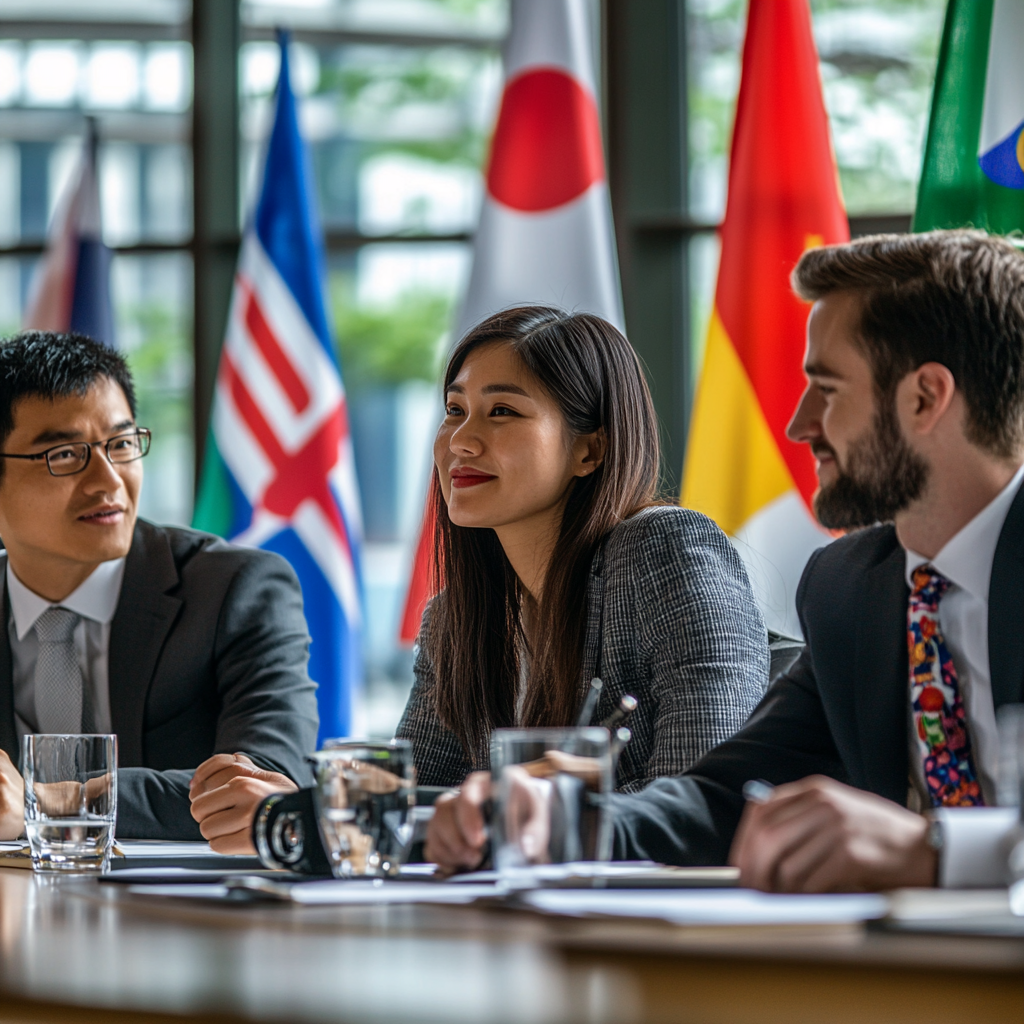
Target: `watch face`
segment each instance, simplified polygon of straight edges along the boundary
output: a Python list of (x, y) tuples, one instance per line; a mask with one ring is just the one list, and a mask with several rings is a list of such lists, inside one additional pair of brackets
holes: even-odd
[(944, 835), (942, 825), (940, 821), (936, 819), (932, 819), (929, 823), (927, 838), (928, 844), (932, 849), (937, 851), (942, 849), (944, 845)]

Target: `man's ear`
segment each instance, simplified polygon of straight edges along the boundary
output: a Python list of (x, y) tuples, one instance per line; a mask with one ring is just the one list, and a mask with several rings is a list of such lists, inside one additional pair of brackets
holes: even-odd
[(921, 435), (929, 435), (948, 411), (955, 397), (956, 383), (952, 372), (942, 363), (928, 361), (906, 375), (897, 387), (897, 404), (903, 417), (907, 418), (905, 425), (911, 432)]
[(592, 474), (603, 462), (607, 447), (607, 437), (603, 427), (599, 427), (595, 432), (577, 437), (574, 443), (574, 455), (576, 462), (576, 476), (582, 477)]

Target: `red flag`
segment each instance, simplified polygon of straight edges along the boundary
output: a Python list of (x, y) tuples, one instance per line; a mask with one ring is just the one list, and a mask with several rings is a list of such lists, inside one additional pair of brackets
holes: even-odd
[(721, 231), (721, 258), (703, 368), (692, 414), (681, 502), (714, 518), (725, 532), (740, 539), (739, 552), (753, 564), (751, 573), (769, 626), (792, 634), (799, 631), (792, 599), (807, 556), (830, 539), (815, 523), (808, 507), (817, 484), (810, 450), (787, 439), (785, 430), (805, 385), (802, 365), (808, 307), (793, 294), (788, 277), (804, 249), (850, 239), (831, 147), (807, 0), (750, 0), (732, 150), (726, 215)]

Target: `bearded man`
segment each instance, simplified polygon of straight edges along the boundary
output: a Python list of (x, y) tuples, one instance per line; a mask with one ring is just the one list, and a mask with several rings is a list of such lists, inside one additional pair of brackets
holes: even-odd
[[(680, 777), (658, 780), (638, 795), (614, 795), (615, 857), (681, 864), (736, 864), (744, 886), (777, 891), (866, 890), (915, 885), (997, 885), (1003, 883), (1016, 810), (994, 807), (998, 759), (997, 709), (1024, 700), (1024, 380), (1024, 255), (1007, 242), (977, 232), (955, 231), (873, 237), (805, 253), (792, 275), (795, 292), (811, 303), (805, 368), (808, 384), (788, 429), (789, 438), (809, 445), (817, 461), (816, 515), (823, 525), (851, 532), (811, 556), (798, 589), (797, 605), (807, 646), (796, 664), (774, 684), (742, 730)], [(450, 870), (474, 866), (484, 837), (479, 811), (487, 780), (470, 778), (459, 797), (438, 806), (425, 853)], [(749, 780), (764, 780), (754, 799), (743, 800)]]

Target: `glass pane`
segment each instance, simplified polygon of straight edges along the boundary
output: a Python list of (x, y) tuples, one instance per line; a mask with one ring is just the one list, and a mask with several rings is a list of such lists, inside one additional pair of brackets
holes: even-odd
[(369, 685), (364, 709), (365, 727), (376, 735), (390, 734), (397, 723), (411, 683), (411, 653), (397, 646), (397, 633), (431, 467), (431, 445), (440, 414), (437, 380), (439, 366), (450, 341), (450, 324), (464, 288), (470, 260), (468, 244), (420, 242), (368, 244), (352, 254), (336, 255), (331, 262), (330, 300), (349, 403), (350, 419), (365, 522), (366, 662)]
[[(146, 460), (140, 515), (160, 523), (189, 525), (192, 509), (194, 450), (192, 410), (192, 261), (187, 252), (147, 256), (115, 256), (112, 263), (111, 284), (117, 347), (126, 355), (135, 380), (139, 424), (153, 430), (152, 448)], [(38, 259), (26, 257), (0, 257), (0, 338), (9, 337), (20, 329), (23, 307)]]
[[(821, 61), (821, 73), (845, 202), (851, 214), (911, 212), (920, 170), (927, 115), (945, 4), (944, 0), (811, 0), (814, 31)], [(727, 157), (738, 83), (746, 4), (743, 0), (689, 0), (690, 122), (690, 196), (694, 216), (716, 221), (723, 215), (725, 203)]]
[(503, 34), (507, 23), (508, 0), (243, 0), (242, 17), (246, 24), (273, 27), (282, 23), (305, 28), (329, 27), (368, 31), (387, 31), (404, 34), (419, 33), (461, 33), (490, 36)]
[(118, 348), (125, 353), (135, 379), (138, 401), (138, 423), (153, 430), (152, 448), (146, 460), (140, 515), (159, 523), (189, 525), (192, 512), (194, 468), (194, 447), (192, 401), (193, 364), (192, 347), (192, 260), (186, 252), (146, 256), (114, 256), (111, 278)]

